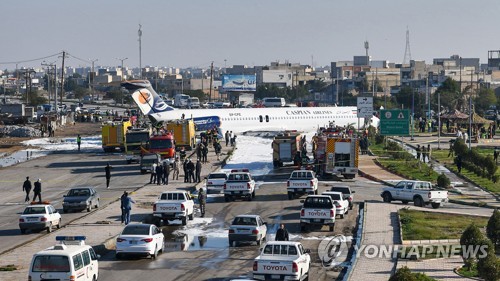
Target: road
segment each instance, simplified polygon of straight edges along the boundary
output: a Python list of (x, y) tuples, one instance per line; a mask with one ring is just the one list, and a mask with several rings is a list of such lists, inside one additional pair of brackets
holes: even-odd
[[(22, 184), (28, 175), (33, 182), (40, 178), (42, 182), (42, 199), (50, 202), (62, 213), (62, 198), (72, 186), (94, 186), (100, 195), (101, 199), (100, 203), (101, 207), (119, 198), (124, 190), (134, 190), (143, 185), (149, 180), (149, 175), (140, 175), (137, 164), (127, 165), (125, 161), (121, 155), (94, 153), (87, 154), (69, 153), (58, 153), (18, 164), (14, 166), (1, 169), (2, 176), (0, 180), (1, 187), (0, 194), (0, 233), (0, 249), (1, 253), (18, 245), (37, 238), (45, 234), (45, 231), (20, 235), (18, 220), (26, 205), (24, 201), (25, 194), (22, 190)], [(111, 189), (105, 189), (104, 167), (109, 162), (112, 167)], [(87, 211), (64, 214), (62, 222), (64, 225), (71, 221), (87, 214)]]

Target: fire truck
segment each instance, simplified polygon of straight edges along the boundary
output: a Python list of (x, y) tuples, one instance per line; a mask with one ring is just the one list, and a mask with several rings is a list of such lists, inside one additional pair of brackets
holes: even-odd
[(177, 120), (173, 120), (168, 122), (166, 126), (167, 131), (173, 132), (175, 141), (176, 148), (179, 149), (182, 147), (184, 147), (186, 151), (192, 150), (196, 145), (195, 135), (196, 135), (194, 120), (190, 119), (179, 119)]
[(174, 135), (170, 132), (160, 132), (162, 133), (155, 134), (150, 137), (149, 143), (149, 147), (148, 152), (151, 153), (156, 153), (161, 155), (162, 160), (170, 164), (174, 163), (175, 157), (175, 148)]
[(295, 131), (286, 131), (274, 137), (272, 144), (273, 152), (273, 165), (276, 169), (276, 167), (282, 167), (284, 162), (293, 162), (297, 151), (300, 151), (300, 145), (302, 134)]
[(128, 119), (123, 119), (121, 120), (110, 121), (103, 123), (102, 128), (102, 147), (105, 152), (114, 152), (118, 147), (121, 151), (125, 151), (125, 135), (128, 129), (132, 127), (132, 122)]
[(356, 137), (344, 138), (335, 134), (320, 134), (319, 136), (315, 136), (316, 147), (315, 154), (315, 158), (319, 166), (320, 173), (324, 176), (338, 176), (342, 175), (345, 179), (354, 179), (358, 171), (359, 147), (359, 139), (355, 138)]
[(142, 153), (144, 148), (149, 148), (149, 141), (151, 134), (151, 128), (132, 128), (127, 131), (125, 138), (125, 148), (126, 154), (125, 158), (128, 164), (135, 162), (139, 162)]

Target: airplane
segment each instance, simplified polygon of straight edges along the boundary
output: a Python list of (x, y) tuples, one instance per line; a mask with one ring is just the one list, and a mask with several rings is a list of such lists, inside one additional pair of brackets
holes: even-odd
[[(224, 131), (231, 131), (234, 133), (243, 133), (253, 131), (275, 131), (294, 130), (306, 132), (311, 132), (315, 131), (320, 127), (326, 127), (333, 121), (336, 126), (346, 126), (351, 125), (355, 127), (359, 123), (363, 128), (365, 123), (364, 118), (357, 118), (357, 107), (285, 107), (263, 108), (235, 108), (213, 109), (178, 109), (168, 106), (154, 90), (148, 80), (131, 80), (122, 82), (121, 85), (132, 93), (132, 97), (144, 115), (149, 116), (154, 122), (160, 122), (184, 118), (188, 119), (192, 118), (198, 131), (202, 131), (214, 128), (214, 125)], [(374, 116), (370, 121), (371, 125), (377, 127), (379, 119)]]

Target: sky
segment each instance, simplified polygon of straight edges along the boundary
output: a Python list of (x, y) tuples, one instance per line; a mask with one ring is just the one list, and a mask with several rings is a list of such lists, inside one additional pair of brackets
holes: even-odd
[[(351, 0), (347, 1), (327, 0), (186, 0), (179, 1), (161, 0), (130, 1), (116, 0), (94, 0), (0, 1), (0, 9), (2, 16), (2, 39), (0, 45), (0, 69), (15, 69), (15, 62), (36, 59), (32, 62), (18, 63), (18, 66), (38, 67), (43, 60), (35, 60), (65, 51), (71, 55), (64, 64), (76, 67), (92, 65), (89, 61), (97, 59), (96, 66), (119, 66), (123, 58), (125, 67), (139, 67), (139, 53), (138, 30), (142, 24), (142, 66), (201, 67), (208, 68), (213, 60), (215, 67), (238, 65), (268, 65), (274, 61), (308, 64), (316, 67), (329, 65), (331, 61), (352, 60), (353, 55), (365, 55), (364, 40), (370, 42), (369, 54), (373, 60), (386, 60), (400, 64), (404, 59), (407, 27), (410, 32), (411, 59), (432, 63), (432, 59), (447, 57), (455, 54), (465, 57), (476, 57), (486, 64), (488, 50), (500, 50), (500, 39), (497, 28), (497, 19), (500, 12), (500, 0), (436, 0)], [(44, 60), (61, 65), (61, 57), (55, 56)]]

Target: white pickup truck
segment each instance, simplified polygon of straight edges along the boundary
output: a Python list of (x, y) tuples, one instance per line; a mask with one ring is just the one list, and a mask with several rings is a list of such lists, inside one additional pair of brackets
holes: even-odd
[(330, 196), (333, 201), (336, 208), (336, 214), (339, 215), (342, 220), (347, 213), (348, 213), (349, 207), (349, 201), (345, 199), (344, 198), (343, 194), (341, 192), (327, 191), (322, 193), (322, 195), (325, 195)]
[(223, 190), (226, 203), (234, 199), (235, 198), (245, 198), (250, 202), (255, 196), (255, 182), (252, 178), (251, 174), (248, 172), (231, 172), (228, 177), (224, 185)]
[(175, 220), (179, 219), (182, 221), (182, 225), (187, 225), (187, 219), (193, 220), (194, 216), (194, 203), (191, 196), (188, 192), (178, 191), (167, 191), (169, 192), (164, 192), (159, 196), (159, 200), (153, 204), (153, 215), (155, 219), (155, 224), (160, 226), (163, 221), (167, 225), (169, 220)]
[(259, 256), (254, 260), (253, 269), (253, 279), (258, 280), (305, 280), (309, 279), (309, 275), (311, 258), (309, 254), (309, 250), (304, 249), (300, 242), (278, 241), (269, 241), (263, 248)]
[(324, 195), (310, 195), (304, 200), (300, 200), (303, 204), (300, 215), (300, 223), (301, 231), (305, 231), (307, 225), (329, 225), (329, 231), (334, 231), (336, 212), (336, 208), (330, 196)]
[(383, 189), (381, 195), (383, 201), (389, 203), (392, 201), (402, 201), (404, 205), (412, 201), (415, 206), (422, 207), (429, 204), (435, 209), (448, 202), (448, 192), (443, 190), (434, 190), (431, 183), (425, 181), (403, 180), (398, 183), (394, 186), (388, 186)]
[(303, 194), (317, 195), (318, 191), (318, 180), (314, 172), (309, 170), (296, 170), (291, 173), (290, 177), (287, 182), (287, 187), (288, 199), (291, 200), (298, 194), (302, 195)]
[(228, 175), (226, 172), (212, 172), (205, 178), (206, 180), (206, 185), (207, 193), (220, 193), (223, 189), (224, 184), (227, 179)]

